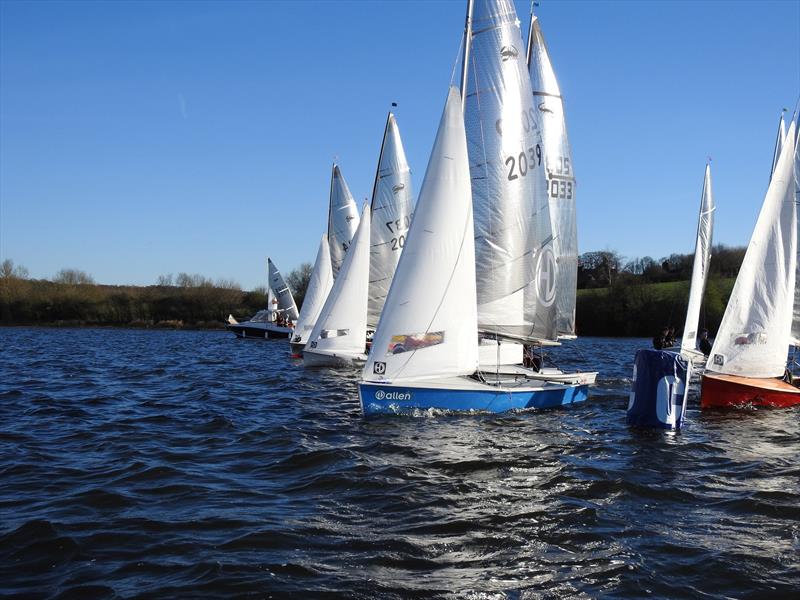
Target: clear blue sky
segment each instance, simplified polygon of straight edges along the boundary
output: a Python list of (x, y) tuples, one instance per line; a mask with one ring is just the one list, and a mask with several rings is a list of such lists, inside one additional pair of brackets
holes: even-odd
[[(285, 271), (314, 258), (319, 237), (325, 229), (331, 160), (337, 158), (357, 200), (370, 194), (387, 109), (398, 101), (397, 117), (418, 192), (460, 44), (466, 2), (1, 2), (0, 7), (0, 256), (26, 266), (33, 277), (50, 277), (63, 267), (81, 268), (103, 283), (152, 284), (160, 274), (183, 271), (238, 280), (246, 289), (265, 284), (267, 254)], [(765, 191), (779, 109), (793, 108), (800, 92), (800, 2), (591, 2), (543, 0), (538, 11), (564, 96), (578, 182), (579, 250), (614, 249), (628, 257), (692, 251), (705, 159), (710, 154), (718, 209), (715, 242), (746, 245)], [(515, 3), (526, 33), (529, 3)]]

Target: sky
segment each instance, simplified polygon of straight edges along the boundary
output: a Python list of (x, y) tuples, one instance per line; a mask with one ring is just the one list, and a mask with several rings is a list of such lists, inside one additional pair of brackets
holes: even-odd
[[(371, 192), (386, 116), (392, 101), (412, 172), (415, 192), (419, 190), (460, 48), (466, 5), (465, 1), (331, 2), (28, 2), (0, 0), (0, 257), (25, 266), (34, 278), (50, 278), (62, 268), (81, 268), (103, 284), (153, 284), (161, 274), (185, 272), (236, 280), (246, 289), (265, 285), (267, 255), (285, 272), (313, 259), (326, 224), (331, 162), (337, 161), (359, 205)], [(579, 251), (612, 249), (629, 258), (692, 252), (705, 162), (710, 155), (717, 208), (714, 242), (729, 245), (747, 245), (766, 189), (779, 114), (783, 107), (793, 110), (800, 94), (800, 2), (623, 2), (542, 0), (536, 9), (563, 94), (577, 182)], [(525, 37), (530, 3), (515, 2)]]

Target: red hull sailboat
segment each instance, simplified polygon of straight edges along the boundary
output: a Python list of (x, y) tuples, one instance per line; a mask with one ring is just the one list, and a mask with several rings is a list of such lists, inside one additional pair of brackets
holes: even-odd
[(782, 379), (786, 367), (788, 346), (796, 341), (792, 336), (796, 297), (797, 241), (797, 210), (795, 196), (800, 187), (798, 183), (798, 143), (796, 123), (792, 122), (784, 137), (780, 129), (771, 180), (753, 233), (724, 315), (703, 376), (700, 403), (702, 408), (787, 407), (800, 404), (800, 390)]

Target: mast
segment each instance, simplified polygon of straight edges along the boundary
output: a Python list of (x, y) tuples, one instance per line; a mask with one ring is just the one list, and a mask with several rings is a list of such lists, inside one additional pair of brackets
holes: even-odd
[(462, 101), (462, 113), (466, 105), (466, 96), (468, 64), (471, 42), (473, 6), (474, 0), (467, 0), (467, 10), (464, 33), (464, 51), (462, 61), (462, 73), (460, 90)]
[(538, 6), (538, 2), (533, 1), (535, 2), (531, 2), (529, 28), (527, 40), (526, 57), (526, 64), (530, 67), (533, 33), (535, 16), (534, 11), (534, 7)]

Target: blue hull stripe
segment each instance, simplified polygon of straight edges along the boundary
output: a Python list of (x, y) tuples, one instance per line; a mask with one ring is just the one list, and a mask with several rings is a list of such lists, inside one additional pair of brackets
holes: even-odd
[(449, 390), (363, 383), (359, 383), (359, 395), (364, 414), (407, 413), (419, 409), (425, 410), (430, 408), (457, 411), (480, 411), (498, 413), (516, 409), (537, 408), (552, 408), (584, 401), (588, 398), (588, 385), (565, 386), (554, 389), (530, 391), (484, 390)]

